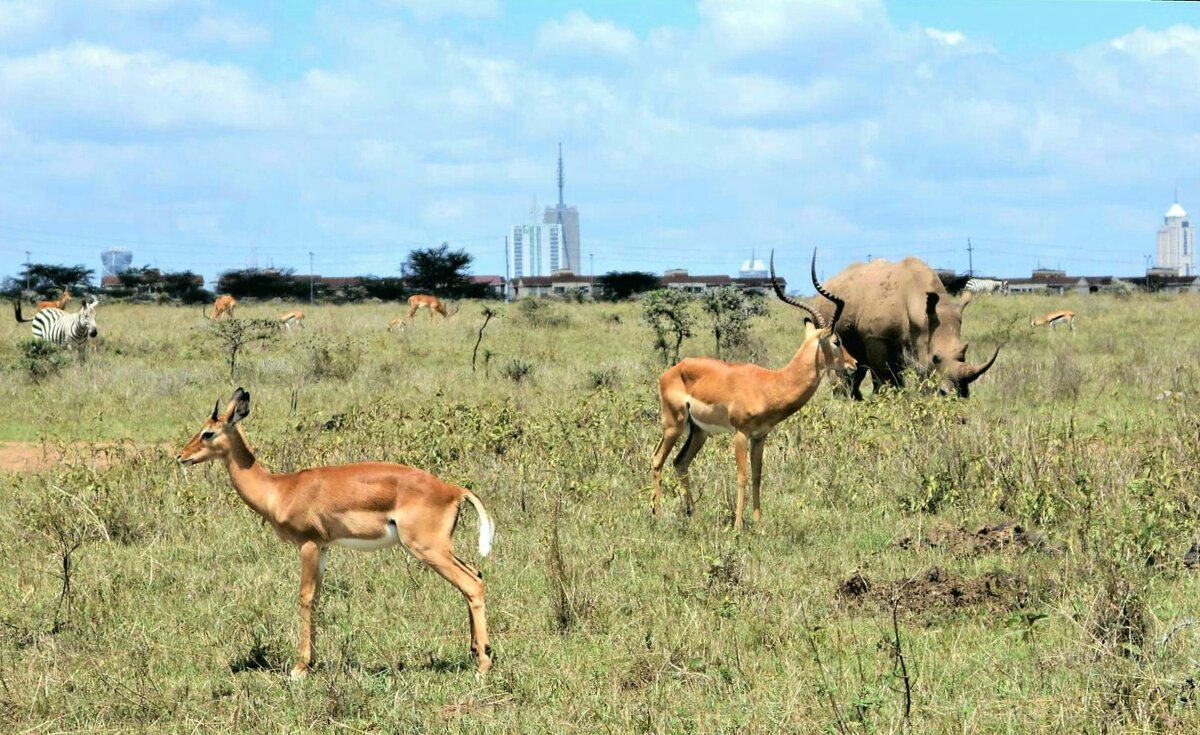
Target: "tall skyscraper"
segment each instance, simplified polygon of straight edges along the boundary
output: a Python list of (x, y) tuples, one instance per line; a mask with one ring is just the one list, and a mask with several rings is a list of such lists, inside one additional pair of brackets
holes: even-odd
[(558, 192), (558, 205), (546, 207), (542, 223), (549, 225), (556, 225), (561, 229), (563, 241), (560, 258), (554, 270), (569, 270), (577, 274), (582, 274), (580, 255), (579, 216), (577, 208), (566, 206), (564, 202), (564, 168), (561, 143), (559, 143), (559, 153), (557, 174)]
[(512, 226), (510, 277), (515, 279), (530, 276), (547, 276), (560, 269), (563, 257), (562, 246), (563, 241), (562, 228), (555, 224), (521, 224)]
[(1197, 275), (1194, 232), (1187, 213), (1176, 201), (1165, 214), (1163, 227), (1159, 229), (1157, 237), (1157, 266), (1174, 269), (1178, 275), (1189, 276)]

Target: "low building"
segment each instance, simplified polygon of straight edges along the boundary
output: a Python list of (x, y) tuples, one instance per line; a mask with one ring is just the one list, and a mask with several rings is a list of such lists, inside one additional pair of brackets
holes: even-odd
[[(671, 269), (664, 272), (663, 280), (664, 286), (695, 294), (702, 294), (710, 289), (731, 286), (743, 291), (754, 292), (769, 296), (775, 296), (770, 276), (731, 277), (726, 275), (690, 275), (687, 269)], [(778, 278), (780, 285), (786, 290), (786, 279)]]
[(564, 296), (571, 292), (581, 292), (586, 295), (592, 295), (594, 286), (594, 278), (589, 276), (580, 276), (570, 271), (558, 271), (550, 276), (531, 276), (514, 279), (510, 282), (509, 296), (511, 300), (528, 297), (557, 296)]
[(469, 277), (471, 283), (485, 285), (491, 288), (494, 296), (497, 298), (503, 298), (505, 289), (505, 280), (503, 276), (495, 275), (473, 275)]

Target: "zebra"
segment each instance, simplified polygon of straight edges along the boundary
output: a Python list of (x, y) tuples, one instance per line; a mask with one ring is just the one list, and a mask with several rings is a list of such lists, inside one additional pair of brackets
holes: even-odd
[(1009, 290), (1009, 284), (1007, 280), (1002, 280), (983, 278), (971, 278), (966, 282), (965, 290), (971, 291), (977, 294), (992, 293), (1008, 294)]
[(63, 310), (55, 308), (42, 309), (31, 319), (23, 318), (19, 301), (14, 303), (16, 319), (20, 323), (33, 321), (32, 333), (34, 337), (56, 344), (69, 346), (75, 350), (81, 359), (86, 359), (86, 348), (89, 339), (96, 337), (98, 333), (95, 316), (95, 310), (98, 304), (96, 300), (85, 301), (80, 311), (69, 315)]

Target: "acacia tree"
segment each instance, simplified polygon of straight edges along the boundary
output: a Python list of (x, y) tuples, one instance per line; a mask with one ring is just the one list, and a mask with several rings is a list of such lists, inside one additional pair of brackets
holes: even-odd
[(11, 293), (18, 293), (28, 285), (28, 289), (46, 296), (60, 296), (63, 288), (68, 288), (75, 293), (84, 293), (91, 288), (91, 281), (94, 271), (81, 264), (73, 266), (34, 263), (26, 266), (18, 276), (6, 279), (5, 290)]
[(747, 344), (751, 317), (767, 315), (767, 308), (763, 299), (756, 294), (749, 294), (732, 286), (724, 286), (706, 291), (701, 298), (702, 309), (711, 316), (717, 358), (722, 358), (723, 351)]
[(651, 291), (662, 288), (662, 279), (652, 273), (636, 271), (621, 272), (611, 271), (596, 279), (596, 288), (607, 301), (623, 301), (635, 294)]
[(661, 352), (665, 367), (678, 363), (680, 350), (683, 340), (693, 335), (694, 316), (690, 313), (691, 297), (681, 290), (667, 288), (650, 292), (644, 300), (642, 319), (655, 331), (655, 348)]
[(443, 298), (486, 298), (492, 294), (492, 289), (486, 285), (473, 282), (469, 276), (469, 267), (474, 258), (464, 250), (451, 250), (448, 243), (443, 242), (440, 246), (433, 248), (416, 249), (410, 252), (404, 266), (407, 286), (413, 291), (434, 294)]

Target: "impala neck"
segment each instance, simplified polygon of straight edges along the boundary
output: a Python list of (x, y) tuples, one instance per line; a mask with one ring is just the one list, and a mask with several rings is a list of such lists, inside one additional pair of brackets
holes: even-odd
[(821, 363), (821, 350), (817, 338), (813, 337), (804, 341), (789, 363), (778, 372), (786, 386), (789, 404), (803, 404), (808, 401), (818, 388), (824, 375), (824, 367)]
[(275, 477), (259, 463), (247, 444), (239, 426), (235, 428), (230, 440), (232, 449), (223, 458), (235, 489), (244, 502), (260, 515), (269, 520), (275, 508), (275, 499), (278, 493)]

